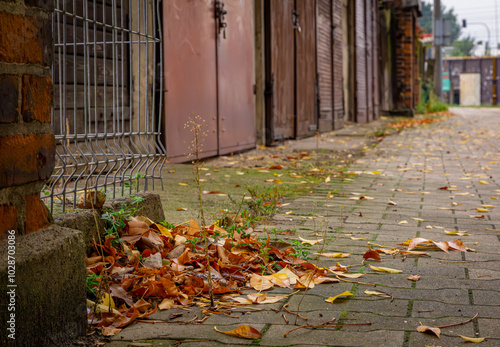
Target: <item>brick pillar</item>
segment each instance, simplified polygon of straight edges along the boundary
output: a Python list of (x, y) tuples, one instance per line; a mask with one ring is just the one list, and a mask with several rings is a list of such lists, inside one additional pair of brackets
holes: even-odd
[(8, 230), (15, 229), (18, 234), (27, 234), (50, 226), (52, 218), (48, 210), (40, 199), (40, 192), (45, 182), (50, 176), (55, 164), (55, 142), (50, 122), (53, 95), (50, 74), (53, 56), (51, 17), (53, 9), (53, 0), (0, 0), (0, 216), (3, 220), (0, 224), (0, 239), (4, 239)]

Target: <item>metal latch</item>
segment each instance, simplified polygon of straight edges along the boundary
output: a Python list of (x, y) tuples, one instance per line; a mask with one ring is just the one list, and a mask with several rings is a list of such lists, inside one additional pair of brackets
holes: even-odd
[(223, 38), (226, 39), (226, 30), (227, 24), (225, 21), (225, 16), (227, 12), (224, 8), (224, 3), (220, 1), (216, 1), (215, 4), (215, 17), (217, 21), (218, 25), (218, 32), (219, 36), (222, 30), (223, 34)]

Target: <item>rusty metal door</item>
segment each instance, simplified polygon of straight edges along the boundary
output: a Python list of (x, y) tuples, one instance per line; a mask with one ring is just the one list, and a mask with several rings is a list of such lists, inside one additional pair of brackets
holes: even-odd
[(265, 41), (266, 67), (266, 88), (265, 92), (266, 100), (266, 143), (269, 144), (286, 139), (294, 137), (295, 133), (294, 76), (294, 28), (292, 20), (292, 15), (294, 8), (294, 0), (280, 0), (278, 1), (267, 1), (265, 4), (265, 25), (266, 37)]
[(296, 59), (295, 63), (296, 113), (296, 137), (302, 137), (314, 134), (317, 129), (316, 112), (316, 27), (315, 19), (316, 17), (316, 1), (312, 0), (296, 0), (296, 14), (298, 17), (298, 24), (299, 28), (295, 31), (295, 39)]
[(254, 72), (254, 43), (253, 1), (226, 0), (217, 3), (218, 25), (217, 53), (218, 75), (219, 154), (226, 154), (232, 152), (255, 147), (256, 138), (255, 117)]
[(355, 0), (354, 18), (355, 36), (355, 89), (355, 102), (356, 114), (355, 119), (357, 123), (364, 123), (368, 122), (367, 86), (366, 81), (367, 68), (366, 59), (366, 46), (365, 7), (365, 0)]
[(203, 119), (208, 131), (208, 136), (204, 139), (202, 157), (213, 156), (217, 154), (217, 124), (216, 57), (216, 38), (214, 8), (214, 0), (200, 1), (171, 0), (163, 2), (164, 20), (164, 58), (165, 80), (164, 92), (165, 98), (165, 127), (167, 156), (170, 161), (179, 162), (188, 160), (189, 146), (192, 139), (192, 133), (184, 126), (189, 117), (199, 116)]

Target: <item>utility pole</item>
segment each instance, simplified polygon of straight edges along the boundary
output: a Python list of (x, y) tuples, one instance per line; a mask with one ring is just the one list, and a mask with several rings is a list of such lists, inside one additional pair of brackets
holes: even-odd
[[(434, 71), (434, 92), (441, 100), (442, 96), (442, 62), (441, 49), (443, 33), (443, 28), (441, 20), (441, 4), (440, 0), (434, 0), (433, 13), (433, 27), (434, 49), (434, 56), (435, 60)], [(436, 39), (439, 34), (441, 37), (438, 42)]]

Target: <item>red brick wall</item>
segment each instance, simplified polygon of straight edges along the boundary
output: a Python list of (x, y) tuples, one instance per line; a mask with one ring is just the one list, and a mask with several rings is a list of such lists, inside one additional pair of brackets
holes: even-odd
[(416, 12), (415, 8), (410, 8), (406, 9), (398, 9), (396, 12), (396, 78), (397, 82), (396, 89), (396, 109), (413, 109), (416, 105), (418, 101), (418, 70), (416, 46), (417, 35), (416, 28)]
[(55, 164), (55, 142), (50, 123), (53, 94), (50, 73), (53, 47), (51, 23), (52, 1), (46, 0), (4, 1), (0, 0), (0, 219), (0, 239), (4, 239), (7, 230), (15, 229), (19, 234), (27, 234), (47, 227), (51, 221), (51, 216), (39, 197), (43, 184), (50, 176)]

